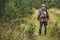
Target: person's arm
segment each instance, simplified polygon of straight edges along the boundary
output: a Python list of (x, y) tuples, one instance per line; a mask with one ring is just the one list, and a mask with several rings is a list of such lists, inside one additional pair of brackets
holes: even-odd
[(49, 16), (48, 11), (46, 11), (47, 13), (47, 18), (49, 21)]

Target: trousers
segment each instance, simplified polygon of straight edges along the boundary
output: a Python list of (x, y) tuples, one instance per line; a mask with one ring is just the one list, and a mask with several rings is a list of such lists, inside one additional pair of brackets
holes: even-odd
[(47, 21), (43, 22), (40, 22), (39, 34), (41, 35), (42, 27), (44, 24), (44, 34), (46, 34), (47, 30)]

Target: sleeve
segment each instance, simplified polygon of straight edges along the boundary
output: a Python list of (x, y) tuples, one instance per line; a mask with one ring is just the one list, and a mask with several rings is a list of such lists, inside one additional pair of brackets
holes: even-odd
[(48, 11), (46, 11), (47, 13), (47, 18), (49, 21), (49, 16)]

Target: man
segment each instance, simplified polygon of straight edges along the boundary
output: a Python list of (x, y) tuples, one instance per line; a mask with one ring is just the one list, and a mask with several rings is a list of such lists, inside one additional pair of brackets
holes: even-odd
[(46, 4), (42, 4), (42, 5), (39, 11), (38, 15), (38, 19), (40, 23), (39, 34), (40, 36), (41, 34), (42, 27), (44, 24), (44, 30), (45, 36), (47, 31), (46, 27), (47, 29), (47, 24), (49, 17), (46, 6), (44, 5)]

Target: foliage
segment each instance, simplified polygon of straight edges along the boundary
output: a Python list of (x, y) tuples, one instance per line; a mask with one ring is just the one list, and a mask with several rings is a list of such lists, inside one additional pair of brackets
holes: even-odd
[[(1, 11), (0, 11), (0, 14), (1, 16), (0, 17), (1, 20), (0, 20), (0, 40), (34, 40), (37, 39), (37, 40), (40, 40), (40, 38), (42, 39), (41, 37), (39, 37), (39, 35), (37, 34), (38, 33), (39, 26), (38, 25), (39, 25), (38, 21), (37, 21), (37, 16), (35, 12), (35, 10), (33, 10), (33, 8), (38, 9), (41, 7), (41, 5), (43, 3), (42, 0), (6, 0), (6, 1), (5, 0), (2, 1), (2, 0), (0, 0), (1, 1), (1, 6), (0, 6), (1, 8), (0, 8)], [(57, 20), (60, 20), (59, 18), (60, 18), (60, 15), (58, 16), (58, 15), (54, 14), (54, 12), (53, 13), (49, 14), (51, 16), (51, 14), (52, 14), (52, 16), (50, 20), (50, 27), (48, 31), (50, 31), (50, 28), (52, 28), (53, 30), (51, 30), (52, 33), (51, 35), (55, 33), (55, 31), (57, 30), (56, 27), (53, 28), (52, 27), (54, 26), (54, 23), (55, 23), (53, 16), (55, 17), (56, 16), (58, 18)], [(50, 8), (50, 6), (53, 6), (54, 7), (54, 6), (58, 8), (58, 7), (60, 7), (60, 4), (57, 5), (57, 6), (55, 5), (56, 3), (55, 2), (51, 2), (51, 1), (47, 2), (47, 6)], [(38, 36), (38, 37), (35, 35), (35, 31)], [(60, 35), (59, 33), (60, 33), (60, 32), (58, 32), (58, 35)], [(49, 39), (48, 36), (46, 38)], [(48, 34), (49, 35), (49, 33)], [(60, 21), (59, 22), (60, 22)], [(50, 37), (50, 36), (49, 37)], [(39, 39), (38, 39), (39, 38)]]

